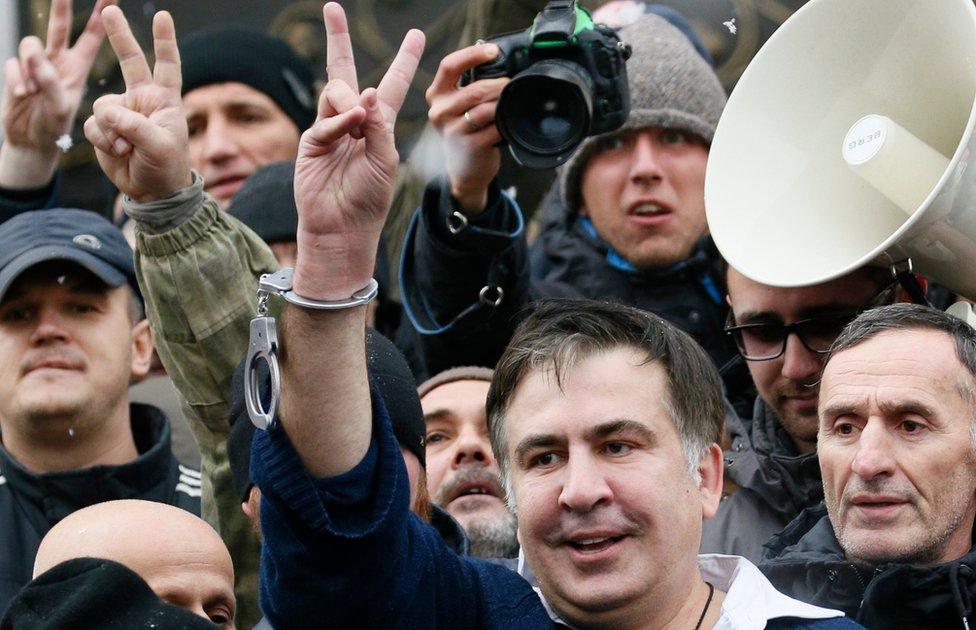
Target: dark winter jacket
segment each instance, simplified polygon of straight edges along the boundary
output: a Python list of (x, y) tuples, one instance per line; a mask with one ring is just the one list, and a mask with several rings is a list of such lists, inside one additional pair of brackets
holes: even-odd
[(118, 466), (102, 466), (74, 471), (53, 473), (32, 473), (22, 466), (0, 445), (0, 572), (0, 614), (6, 609), (12, 597), (31, 580), (34, 561), (41, 539), (56, 524), (70, 513), (97, 503), (120, 499), (142, 499), (170, 504), (200, 515), (201, 473), (179, 464), (171, 452), (169, 423), (161, 411), (151, 406), (132, 404), (130, 408), (132, 428), (139, 456), (131, 462)]
[(935, 628), (964, 630), (976, 622), (972, 604), (976, 597), (976, 548), (958, 560), (935, 566), (914, 566), (902, 564), (886, 564), (874, 568), (856, 565), (846, 560), (823, 505), (805, 511), (781, 533), (770, 541), (760, 568), (778, 590), (794, 598), (817, 605), (841, 610), (867, 628), (900, 629)]
[(727, 313), (718, 254), (709, 238), (703, 239), (690, 258), (663, 271), (638, 271), (602, 242), (584, 219), (547, 233), (541, 245), (547, 257), (543, 276), (529, 262), (523, 217), (517, 205), (494, 184), (490, 187), (487, 211), (475, 218), (463, 220), (460, 215), (453, 215), (453, 202), (445, 179), (428, 184), (422, 203), (407, 234), (401, 266), (401, 294), (422, 355), (421, 377), (457, 365), (494, 365), (529, 303), (545, 297), (577, 297), (611, 300), (654, 312), (687, 332), (705, 348), (719, 368), (737, 356), (723, 329)]
[(801, 454), (796, 451), (794, 443), (773, 412), (761, 399), (756, 398), (753, 420), (748, 426), (730, 414), (726, 415), (727, 433), (732, 437), (732, 447), (724, 453), (726, 477), (738, 486), (738, 490), (724, 498), (715, 517), (703, 522), (701, 553), (719, 553), (743, 556), (757, 564), (761, 558), (763, 546), (772, 536), (783, 530), (802, 510), (819, 504), (823, 499), (822, 480), (816, 453)]

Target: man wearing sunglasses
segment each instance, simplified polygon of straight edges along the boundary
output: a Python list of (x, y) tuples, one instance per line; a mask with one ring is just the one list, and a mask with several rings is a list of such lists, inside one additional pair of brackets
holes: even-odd
[(730, 267), (727, 272), (728, 300), (731, 310), (726, 330), (744, 358), (758, 393), (752, 417), (737, 423), (728, 417), (726, 429), (732, 443), (725, 455), (725, 473), (740, 489), (723, 500), (716, 517), (704, 522), (701, 552), (741, 555), (757, 562), (761, 557), (763, 544), (806, 508), (818, 504), (824, 497), (816, 450), (819, 377), (826, 353), (845, 325), (861, 311), (892, 301), (891, 276), (886, 269), (865, 267), (837, 279), (809, 287), (782, 288), (759, 284)]

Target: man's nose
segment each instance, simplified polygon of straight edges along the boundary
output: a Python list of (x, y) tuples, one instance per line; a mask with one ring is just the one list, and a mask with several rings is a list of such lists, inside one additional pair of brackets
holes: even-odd
[(559, 498), (560, 505), (565, 509), (572, 512), (585, 513), (590, 511), (599, 505), (611, 502), (613, 497), (613, 493), (602, 470), (590, 457), (578, 456), (574, 462), (572, 458), (565, 464), (563, 485)]
[(30, 341), (32, 345), (41, 345), (55, 341), (59, 341), (63, 342), (71, 339), (63, 317), (56, 308), (44, 307), (38, 311), (36, 326), (31, 335)]
[(631, 157), (631, 164), (630, 177), (633, 182), (646, 184), (663, 178), (660, 149), (648, 133), (639, 133), (634, 142)]
[(792, 332), (788, 335), (784, 352), (782, 372), (783, 376), (793, 381), (809, 383), (819, 374), (822, 363), (822, 357), (808, 349), (801, 341), (796, 333)]
[(461, 432), (455, 444), (455, 453), (452, 462), (453, 467), (457, 468), (466, 465), (480, 464), (487, 467), (492, 465), (493, 459), (491, 448), (487, 438), (472, 430), (466, 430)]
[(219, 118), (208, 121), (204, 137), (204, 147), (203, 156), (206, 161), (212, 163), (217, 163), (225, 161), (235, 156), (239, 150), (233, 135), (226, 122)]
[(885, 423), (882, 419), (869, 419), (862, 429), (857, 442), (857, 450), (852, 465), (852, 471), (863, 479), (870, 479), (880, 475), (888, 475), (894, 472), (895, 464), (891, 445)]

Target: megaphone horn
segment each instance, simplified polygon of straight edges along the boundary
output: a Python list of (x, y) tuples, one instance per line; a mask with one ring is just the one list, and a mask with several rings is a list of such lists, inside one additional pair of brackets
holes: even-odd
[(871, 262), (890, 265), (910, 258), (916, 271), (966, 296), (976, 296), (976, 212), (973, 208), (976, 177), (970, 168), (976, 122), (976, 10), (971, 0), (810, 0), (774, 33), (742, 75), (716, 128), (706, 172), (705, 197), (709, 228), (719, 249), (731, 266), (760, 283), (784, 287), (812, 285), (830, 280)]

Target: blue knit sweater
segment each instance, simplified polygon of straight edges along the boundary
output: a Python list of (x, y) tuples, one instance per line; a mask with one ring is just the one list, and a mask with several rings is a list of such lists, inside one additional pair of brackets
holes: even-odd
[[(373, 392), (374, 425), (372, 443), (362, 462), (343, 476), (318, 480), (308, 474), (283, 429), (255, 432), (250, 473), (262, 492), (261, 517), (264, 537), (260, 579), (261, 608), (275, 628), (425, 628), (550, 629), (555, 627), (538, 596), (526, 581), (508, 568), (469, 557), (459, 557), (445, 545), (438, 533), (409, 510), (409, 488), (405, 467), (383, 401)], [(846, 620), (783, 620), (772, 621), (769, 627), (825, 629), (859, 627)]]

